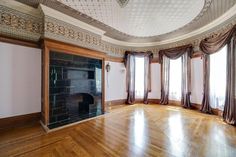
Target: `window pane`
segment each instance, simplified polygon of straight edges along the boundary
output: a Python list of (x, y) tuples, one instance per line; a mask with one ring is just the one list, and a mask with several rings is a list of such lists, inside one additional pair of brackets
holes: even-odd
[(172, 100), (180, 100), (181, 98), (181, 89), (182, 69), (181, 67), (182, 63), (181, 57), (175, 60), (170, 60), (170, 68), (169, 85), (169, 99)]
[(227, 50), (227, 46), (226, 46), (223, 48), (218, 52), (214, 54), (210, 55), (210, 104), (212, 108), (216, 108), (223, 109), (224, 105), (225, 98), (226, 84), (226, 60)]
[(135, 57), (135, 97), (138, 98), (143, 98), (144, 96), (144, 57)]

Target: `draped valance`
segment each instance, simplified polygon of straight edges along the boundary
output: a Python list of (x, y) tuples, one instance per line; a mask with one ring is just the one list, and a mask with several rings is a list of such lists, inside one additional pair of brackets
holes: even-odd
[(201, 41), (199, 46), (203, 53), (207, 54), (211, 54), (217, 52), (223, 47), (227, 44), (229, 43), (233, 36), (235, 36), (236, 32), (236, 25), (234, 25), (232, 29), (231, 29), (226, 32), (224, 32), (217, 34), (214, 35), (204, 39), (204, 40)]
[(151, 60), (153, 59), (153, 53), (151, 51), (143, 52), (128, 51), (125, 52), (124, 61), (125, 66), (127, 64), (127, 60), (129, 55), (139, 56), (143, 56), (144, 57), (148, 56), (150, 60), (149, 60), (151, 64)]
[(185, 53), (187, 52), (190, 55), (188, 56), (192, 56), (193, 51), (193, 47), (190, 43), (189, 45), (186, 45), (173, 48), (160, 50), (159, 53), (159, 61), (162, 62), (163, 60), (163, 56), (167, 56), (165, 57), (172, 59), (176, 59), (180, 57)]

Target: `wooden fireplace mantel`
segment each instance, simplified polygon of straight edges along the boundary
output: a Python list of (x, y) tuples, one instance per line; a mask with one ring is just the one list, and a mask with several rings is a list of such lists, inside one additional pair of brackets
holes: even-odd
[(93, 50), (88, 49), (73, 45), (49, 39), (45, 39), (41, 41), (42, 51), (42, 67), (43, 65), (42, 72), (42, 97), (41, 116), (41, 120), (43, 124), (43, 125), (47, 127), (49, 123), (49, 79), (50, 81), (49, 74), (49, 63), (50, 59), (49, 57), (50, 51), (54, 51), (59, 52), (86, 57), (91, 58), (98, 59), (102, 60), (102, 109), (104, 113), (105, 111), (105, 80), (104, 82), (105, 72), (104, 67), (106, 55), (105, 53)]

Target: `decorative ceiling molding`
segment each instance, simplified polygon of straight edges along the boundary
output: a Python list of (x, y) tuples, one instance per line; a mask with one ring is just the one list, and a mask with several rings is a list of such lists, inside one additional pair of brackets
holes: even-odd
[(129, 1), (130, 0), (117, 0), (117, 1), (121, 8), (125, 7)]
[(62, 13), (56, 10), (50, 8), (44, 5), (41, 4), (37, 7), (40, 8), (43, 12), (44, 14), (49, 15), (52, 17), (59, 19), (63, 19), (63, 21), (79, 27), (88, 31), (90, 31), (94, 33), (100, 35), (102, 35), (106, 32), (102, 30), (86, 23), (76, 19), (72, 17)]
[[(38, 4), (41, 3), (49, 7), (80, 20), (91, 25), (103, 30), (106, 32), (105, 35), (111, 38), (118, 40), (139, 43), (144, 43), (161, 41), (177, 37), (191, 32), (208, 24), (223, 14), (235, 4), (236, 2), (235, 0), (205, 0), (205, 4), (204, 7), (201, 12), (193, 21), (186, 25), (172, 32), (152, 37), (137, 37), (128, 35), (117, 30), (97, 20), (93, 19), (87, 15), (80, 12), (62, 3), (57, 0), (49, 0), (51, 1), (45, 0), (16, 0), (32, 6), (37, 7)], [(177, 2), (174, 0), (168, 0), (168, 2), (172, 1), (173, 2)], [(153, 2), (151, 1), (144, 1), (147, 2)], [(131, 1), (131, 0), (128, 4), (129, 6)], [(80, 3), (80, 0), (76, 2)], [(93, 2), (96, 3), (98, 2)]]

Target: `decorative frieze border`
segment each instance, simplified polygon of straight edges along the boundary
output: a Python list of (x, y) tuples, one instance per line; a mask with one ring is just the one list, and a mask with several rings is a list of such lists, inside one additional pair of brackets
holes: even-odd
[(1, 24), (0, 33), (2, 35), (4, 35), (17, 38), (22, 39), (33, 41), (37, 41), (40, 39), (43, 29), (42, 25), (43, 21), (43, 19), (41, 18), (35, 17), (4, 6), (1, 6), (0, 4), (0, 26)]

